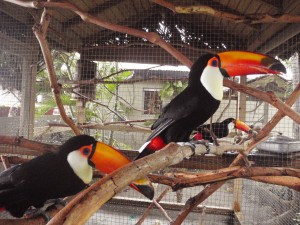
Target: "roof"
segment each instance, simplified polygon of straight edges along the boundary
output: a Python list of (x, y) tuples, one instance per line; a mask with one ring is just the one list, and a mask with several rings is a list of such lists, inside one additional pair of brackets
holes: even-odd
[[(152, 31), (157, 33), (193, 61), (201, 54), (205, 52), (217, 52), (227, 50), (245, 50), (265, 53), (285, 59), (291, 56), (299, 47), (298, 41), (300, 29), (299, 17), (293, 17), (300, 15), (300, 1), (288, 0), (208, 0), (198, 1), (202, 6), (195, 9), (202, 12), (198, 14), (186, 13), (175, 13), (171, 10), (163, 6), (147, 0), (69, 0), (81, 10), (108, 22), (129, 27), (148, 32)], [(83, 58), (91, 60), (163, 64), (176, 65), (180, 63), (159, 47), (143, 39), (120, 33), (97, 26), (83, 22), (79, 16), (73, 12), (66, 9), (55, 9), (48, 33), (48, 41), (53, 49), (68, 51), (79, 51)], [(3, 40), (15, 46), (20, 42), (24, 42), (33, 37), (32, 28), (34, 21), (33, 17), (40, 14), (42, 10), (25, 8), (6, 2), (0, 1), (0, 49), (5, 49), (9, 47), (3, 44)], [(166, 0), (167, 2), (183, 6), (195, 6), (197, 1), (190, 0)], [(206, 10), (200, 10), (204, 5)], [(30, 48), (26, 44), (23, 48)], [(10, 47), (11, 52), (16, 50)]]

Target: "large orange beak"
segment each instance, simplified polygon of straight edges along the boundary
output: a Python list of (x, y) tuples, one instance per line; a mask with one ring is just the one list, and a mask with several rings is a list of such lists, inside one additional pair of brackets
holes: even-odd
[[(131, 162), (128, 158), (117, 150), (112, 147), (101, 142), (97, 142), (93, 145), (93, 149), (91, 154), (89, 157), (89, 163), (91, 164), (97, 169), (104, 173), (108, 174), (125, 165)], [(130, 184), (130, 186), (141, 193), (145, 196), (150, 199), (153, 199), (154, 195), (154, 189), (150, 180), (146, 177), (135, 181), (134, 182)]]
[(238, 119), (236, 119), (234, 123), (235, 124), (235, 128), (236, 128), (247, 133), (251, 133), (252, 131), (252, 129), (246, 124), (240, 120)]
[(220, 69), (224, 76), (242, 76), (254, 74), (277, 74), (286, 73), (286, 69), (282, 63), (278, 60), (269, 56), (257, 53), (250, 52), (244, 51), (228, 51), (226, 52), (218, 53), (220, 60)]

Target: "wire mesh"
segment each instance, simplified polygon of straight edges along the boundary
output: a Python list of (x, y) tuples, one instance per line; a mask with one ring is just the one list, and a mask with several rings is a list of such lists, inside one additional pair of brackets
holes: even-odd
[[(70, 10), (54, 9), (47, 35), (47, 40), (50, 46), (57, 79), (62, 88), (61, 96), (67, 116), (80, 126), (84, 133), (94, 136), (98, 140), (122, 150), (136, 150), (140, 148), (150, 133), (149, 127), (158, 116), (161, 109), (187, 86), (188, 68), (184, 67), (166, 52), (143, 38), (116, 32), (84, 22)], [(246, 50), (262, 52), (281, 57), (288, 69), (288, 75), (284, 77), (277, 75), (248, 77), (247, 85), (263, 91), (273, 91), (282, 101), (286, 100), (299, 82), (298, 34), (291, 35), (288, 29), (279, 33), (271, 32), (283, 43), (271, 45), (268, 37), (261, 35), (262, 31), (272, 30), (275, 24), (264, 24), (238, 23), (204, 14), (176, 14), (150, 1), (144, 0), (80, 1), (72, 0), (80, 9), (108, 22), (134, 28), (147, 32), (156, 32), (162, 38), (194, 61), (203, 53), (231, 50)], [(61, 118), (53, 96), (44, 60), (37, 41), (32, 32), (35, 16), (40, 15), (41, 10), (26, 10), (21, 7), (6, 3), (1, 3), (0, 22), (0, 76), (0, 135), (23, 136), (29, 139), (53, 144), (60, 144), (74, 135)], [(228, 181), (189, 215), (183, 224), (241, 224), (294, 224), (299, 215), (299, 193), (288, 188), (244, 179)], [(218, 110), (213, 116), (213, 122), (222, 121), (227, 118), (240, 118), (258, 132), (276, 115), (277, 109), (257, 98), (224, 88), (224, 98)], [(136, 224), (151, 202), (139, 193), (128, 187), (117, 195), (100, 210), (90, 218), (87, 224)], [(273, 14), (279, 13), (281, 6), (275, 1), (259, 1), (255, 0), (239, 1), (204, 0), (197, 3), (219, 10), (249, 15), (266, 13)], [(221, 157), (192, 158), (185, 160), (177, 166), (154, 172), (160, 174), (180, 172), (201, 172), (227, 167), (235, 159), (236, 153), (227, 153)], [(299, 168), (299, 151), (274, 152), (272, 148), (266, 151), (256, 148), (248, 158), (258, 166)], [(204, 187), (198, 186), (174, 192), (170, 191), (165, 195), (161, 203), (171, 218), (175, 219), (187, 200), (198, 194)], [(299, 125), (288, 117), (284, 117), (272, 131), (272, 135), (300, 139)], [(143, 224), (170, 224), (159, 209), (154, 208)], [(33, 152), (16, 147), (0, 145), (1, 154), (22, 156), (23, 155), (33, 156)], [(230, 134), (222, 140), (233, 143), (248, 135), (235, 129), (230, 125)], [(300, 4), (289, 1), (281, 1), (286, 13), (299, 14)], [(167, 186), (155, 183), (155, 199)], [(185, 6), (194, 5), (195, 1), (170, 1)], [(299, 112), (299, 100), (292, 108)], [(299, 29), (299, 24), (293, 24), (293, 30)], [(287, 24), (274, 28), (280, 31)]]

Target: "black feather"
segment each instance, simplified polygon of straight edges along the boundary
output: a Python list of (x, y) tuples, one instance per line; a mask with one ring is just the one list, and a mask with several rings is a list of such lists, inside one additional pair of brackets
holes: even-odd
[(95, 139), (86, 135), (80, 135), (72, 138), (62, 145), (56, 153), (47, 153), (37, 157), (27, 162), (12, 167), (0, 174), (0, 207), (4, 207), (8, 211), (15, 217), (22, 217), (24, 213), (30, 206), (34, 206), (38, 208), (43, 206), (44, 202), (49, 199), (53, 199), (60, 198), (75, 194), (82, 190), (87, 186), (73, 171), (67, 161), (67, 155), (72, 151), (79, 149), (81, 146), (93, 144)]

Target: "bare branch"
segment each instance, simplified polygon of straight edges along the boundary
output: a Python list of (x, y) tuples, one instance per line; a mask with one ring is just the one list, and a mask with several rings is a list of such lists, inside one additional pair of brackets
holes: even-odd
[[(206, 187), (199, 193), (195, 196), (187, 201), (186, 204), (179, 214), (178, 216), (173, 223), (173, 225), (178, 225), (182, 223), (182, 222), (192, 210), (193, 208), (197, 206), (217, 190), (225, 183), (224, 181), (220, 181), (212, 184)], [(256, 139), (251, 141), (246, 151), (247, 154), (249, 154), (259, 141), (264, 139), (269, 133), (278, 123), (285, 115), (282, 111), (278, 110), (269, 123), (267, 123), (261, 131), (256, 137)], [(292, 106), (296, 101), (298, 98), (300, 94), (300, 83), (299, 83), (293, 92), (289, 97), (286, 102), (287, 106)], [(235, 166), (239, 165), (243, 162), (243, 158), (240, 153), (234, 161), (230, 166)]]
[(277, 14), (273, 15), (267, 14), (260, 14), (238, 15), (218, 10), (211, 7), (205, 5), (183, 6), (176, 5), (172, 3), (162, 0), (151, 0), (153, 2), (171, 10), (173, 13), (184, 14), (202, 14), (209, 15), (220, 18), (232, 21), (238, 23), (258, 24), (261, 23), (300, 23), (300, 16), (295, 15), (283, 14)]
[(33, 28), (33, 31), (40, 45), (43, 55), (46, 66), (48, 71), (48, 75), (51, 87), (54, 94), (55, 100), (61, 116), (65, 123), (69, 125), (75, 134), (78, 135), (81, 133), (74, 123), (66, 114), (62, 101), (60, 97), (61, 85), (58, 84), (56, 78), (53, 62), (51, 55), (51, 53), (46, 39), (46, 35), (48, 26), (49, 25), (52, 14), (51, 10), (44, 9), (41, 19), (41, 20), (40, 24), (36, 24)]
[[(149, 214), (151, 210), (155, 205), (155, 204), (153, 201), (144, 212), (142, 216), (139, 220), (135, 225), (141, 225), (147, 217)], [(170, 187), (166, 187), (165, 189), (159, 196), (156, 200), (156, 202), (158, 202), (159, 203), (162, 199), (168, 192), (170, 189)]]
[(43, 143), (26, 139), (24, 137), (16, 136), (6, 136), (0, 135), (0, 144), (5, 144), (10, 145), (23, 147), (28, 149), (37, 151), (41, 153), (49, 152), (53, 152), (57, 150), (57, 146)]
[(267, 102), (284, 113), (293, 120), (297, 123), (300, 124), (300, 115), (295, 111), (287, 104), (284, 103), (278, 98), (276, 96), (273, 92), (266, 92), (258, 90), (257, 89), (246, 86), (247, 85), (238, 84), (227, 79), (224, 79), (224, 86), (226, 86), (232, 88), (236, 90), (256, 97), (266, 102)]
[[(186, 146), (180, 147), (172, 142), (163, 149), (155, 154), (150, 155), (133, 162), (115, 171), (109, 175), (98, 181), (82, 192), (62, 210), (48, 223), (48, 225), (75, 224), (84, 224), (89, 218), (95, 212), (112, 197), (131, 182), (148, 174), (153, 171), (178, 163), (187, 157), (189, 157), (195, 153), (191, 148)], [(202, 145), (201, 151), (206, 151), (205, 147)], [(196, 148), (196, 154), (198, 154), (198, 150)]]
[(82, 98), (87, 99), (87, 100), (102, 106), (106, 108), (109, 111), (115, 115), (120, 119), (124, 121), (126, 120), (126, 118), (114, 110), (109, 107), (109, 106), (102, 103), (98, 101), (94, 100), (90, 98), (75, 91), (73, 91), (71, 92), (81, 97)]

